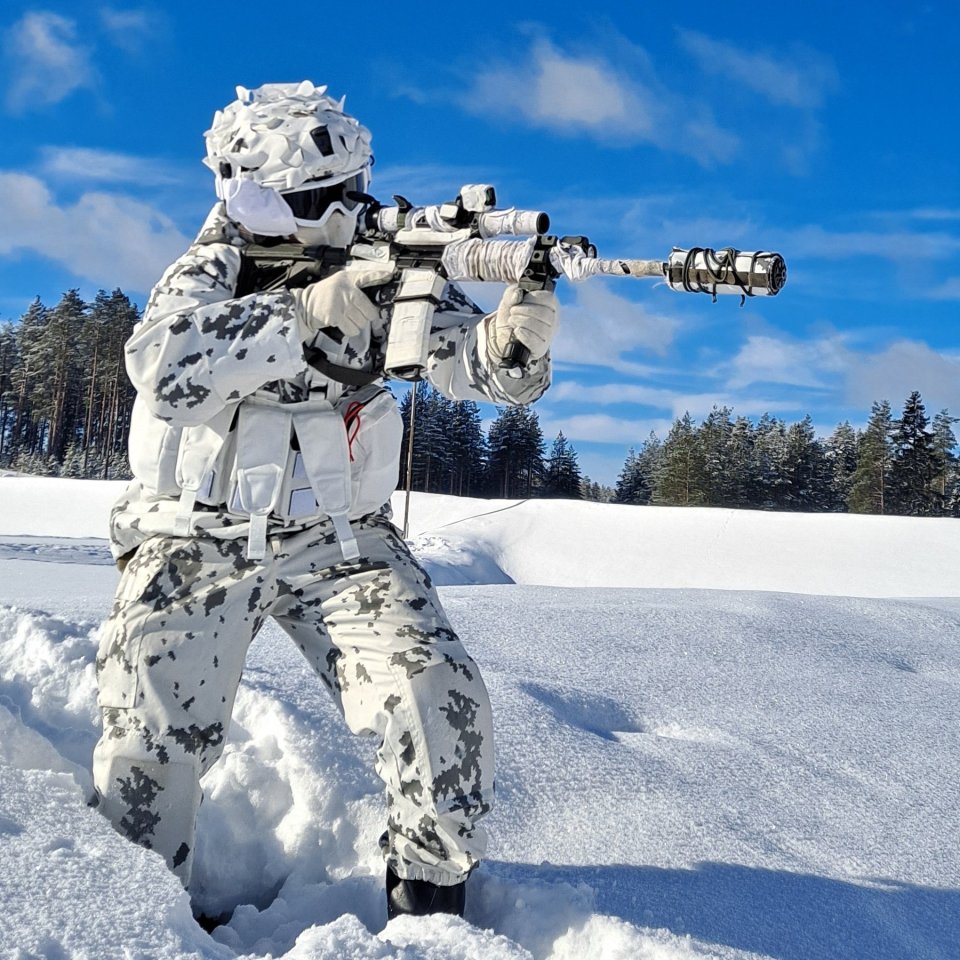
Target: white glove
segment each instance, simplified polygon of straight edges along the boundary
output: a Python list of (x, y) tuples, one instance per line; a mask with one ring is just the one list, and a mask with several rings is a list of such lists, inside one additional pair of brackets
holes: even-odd
[(379, 309), (364, 292), (363, 288), (384, 283), (392, 277), (393, 270), (380, 265), (372, 265), (356, 269), (341, 270), (304, 288), (291, 291), (295, 301), (301, 329), (301, 339), (308, 344), (322, 328), (337, 328), (347, 337), (352, 337), (369, 328), (379, 317)]
[(545, 355), (558, 328), (559, 320), (559, 306), (554, 292), (545, 290), (524, 291), (514, 284), (507, 287), (502, 297), (494, 318), (488, 330), (489, 346), (496, 359), (504, 358), (511, 343), (516, 341), (526, 347), (533, 361)]

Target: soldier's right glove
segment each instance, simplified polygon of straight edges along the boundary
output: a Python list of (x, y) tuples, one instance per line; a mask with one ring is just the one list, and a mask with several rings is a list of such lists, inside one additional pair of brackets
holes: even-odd
[(304, 288), (291, 291), (295, 301), (301, 330), (301, 339), (306, 343), (310, 343), (321, 329), (337, 328), (345, 337), (355, 336), (372, 325), (379, 318), (379, 309), (364, 292), (364, 288), (384, 283), (392, 277), (392, 270), (379, 265), (341, 270)]

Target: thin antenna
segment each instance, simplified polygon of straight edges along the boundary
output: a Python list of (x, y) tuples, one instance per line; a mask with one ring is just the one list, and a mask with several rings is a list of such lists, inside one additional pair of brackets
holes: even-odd
[(405, 500), (403, 530), (402, 534), (404, 541), (409, 537), (409, 512), (412, 486), (413, 464), (413, 454), (415, 434), (415, 427), (416, 405), (419, 381), (414, 381), (412, 386), (408, 430), (407, 464), (406, 471)]

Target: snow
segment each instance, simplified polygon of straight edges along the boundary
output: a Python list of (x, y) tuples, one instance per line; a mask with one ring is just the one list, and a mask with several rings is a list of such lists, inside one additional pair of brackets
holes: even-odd
[[(194, 887), (189, 897), (156, 855), (124, 841), (86, 801), (91, 792), (90, 757), (98, 733), (93, 656), (117, 579), (104, 538), (107, 512), (122, 484), (0, 476), (0, 956), (16, 958), (285, 958), (656, 960), (775, 957), (787, 960), (895, 960), (960, 957), (960, 867), (955, 838), (960, 809), (960, 528), (956, 521), (631, 507), (558, 501), (487, 501), (416, 495), (411, 508), (410, 539), (435, 576), (451, 618), (483, 670), (493, 700), (498, 741), (498, 806), (490, 817), (491, 853), (469, 884), (467, 916), (386, 920), (377, 839), (384, 815), (371, 742), (349, 736), (324, 689), (285, 635), (269, 624), (252, 647), (224, 758), (205, 779)], [(192, 918), (197, 909), (228, 921), (208, 936)]]

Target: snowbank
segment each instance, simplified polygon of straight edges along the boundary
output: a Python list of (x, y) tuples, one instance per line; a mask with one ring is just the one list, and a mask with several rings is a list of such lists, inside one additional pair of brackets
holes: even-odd
[[(763, 590), (832, 596), (885, 597), (951, 597), (960, 593), (960, 522), (953, 519), (786, 513), (706, 508), (643, 507), (574, 501), (473, 499), (413, 493), (408, 534), (439, 585), (511, 583), (552, 586)], [(105, 539), (110, 506), (124, 486), (121, 482), (76, 481), (46, 478), (0, 477), (0, 536), (26, 550), (32, 538), (43, 538), (40, 548), (49, 552), (55, 538)], [(404, 494), (397, 492), (393, 499), (395, 521), (402, 526), (405, 512)], [(109, 562), (105, 548), (93, 544), (104, 562)], [(67, 541), (61, 548), (74, 551), (81, 546)]]
[[(960, 937), (960, 872), (952, 826), (960, 820), (960, 599), (955, 522), (622, 507), (562, 502), (491, 502), (415, 496), (411, 530), (437, 575), (450, 617), (482, 668), (494, 704), (498, 751), (498, 806), (490, 817), (491, 853), (470, 883), (466, 918), (386, 921), (377, 841), (384, 815), (371, 742), (350, 737), (323, 687), (279, 628), (268, 624), (252, 647), (223, 761), (205, 778), (194, 888), (188, 898), (156, 855), (123, 841), (86, 802), (90, 794), (90, 756), (98, 731), (93, 664), (101, 626), (117, 578), (99, 533), (116, 490), (75, 481), (0, 479), (0, 956), (57, 960), (231, 958), (453, 960), (676, 960), (775, 957), (784, 960), (911, 960), (955, 957)], [(852, 560), (872, 571), (874, 598), (836, 595), (864, 583)], [(224, 917), (212, 938), (193, 921), (194, 910)]]

